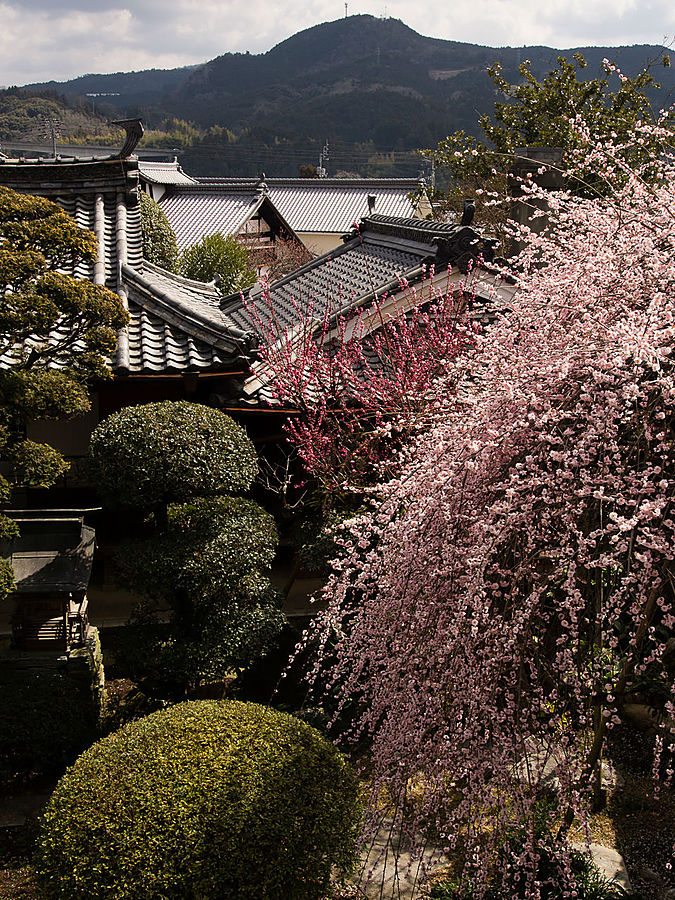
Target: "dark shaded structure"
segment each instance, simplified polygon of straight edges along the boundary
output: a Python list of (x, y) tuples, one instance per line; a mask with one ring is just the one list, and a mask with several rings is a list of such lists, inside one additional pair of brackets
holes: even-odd
[(89, 634), (87, 614), (87, 590), (91, 574), (95, 544), (94, 529), (84, 524), (84, 514), (79, 511), (43, 510), (16, 510), (10, 514), (21, 530), (17, 537), (0, 545), (0, 553), (11, 562), (14, 571), (16, 587), (10, 600), (16, 601), (12, 620), (12, 644), (16, 649), (27, 650), (57, 649), (66, 653), (85, 644)]

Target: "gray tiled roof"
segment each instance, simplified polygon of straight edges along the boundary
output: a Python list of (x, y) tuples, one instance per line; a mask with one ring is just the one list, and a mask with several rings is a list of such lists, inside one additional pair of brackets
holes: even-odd
[[(310, 315), (318, 323), (379, 298), (399, 294), (404, 282), (412, 286), (428, 273), (443, 273), (452, 266), (458, 274), (467, 272), (469, 260), (481, 256), (488, 264), (493, 258), (495, 241), (485, 239), (470, 226), (437, 223), (413, 218), (373, 215), (363, 220), (342, 247), (309, 263), (290, 275), (270, 285), (266, 296), (261, 296), (259, 288), (251, 288), (244, 300), (234, 295), (223, 300), (223, 307), (229, 317), (243, 328), (257, 328), (262, 341), (283, 338), (292, 342), (297, 339), (304, 316)], [(274, 404), (274, 398), (269, 388), (267, 366), (263, 363), (253, 361), (253, 375), (245, 382), (243, 403)]]
[[(405, 217), (415, 214), (409, 195), (420, 187), (416, 179), (267, 179), (265, 183), (269, 199), (294, 232), (339, 234), (350, 230), (353, 224), (369, 213), (368, 197), (373, 195), (377, 214)], [(161, 199), (160, 204), (176, 233), (181, 248), (194, 244), (205, 234), (220, 232), (227, 234), (235, 233), (252, 213), (249, 209), (260, 196), (260, 182), (252, 179), (200, 179), (197, 186), (175, 187)]]
[(123, 266), (123, 281), (128, 293), (130, 321), (125, 334), (120, 339), (115, 367), (119, 372), (131, 374), (146, 374), (162, 372), (214, 371), (231, 369), (252, 343), (252, 337), (242, 332), (233, 320), (220, 309), (220, 296), (214, 287), (180, 278), (146, 262), (140, 271)]
[(244, 303), (237, 295), (225, 301), (224, 308), (232, 320), (242, 328), (261, 331), (264, 340), (267, 322), (272, 308), (275, 320), (275, 328), (292, 329), (304, 315), (309, 314), (316, 318), (337, 313), (352, 306), (373, 293), (398, 287), (398, 278), (408, 278), (419, 270), (423, 262), (434, 249), (426, 245), (401, 245), (374, 242), (366, 232), (362, 237), (354, 238), (336, 250), (313, 261), (292, 274), (270, 285), (269, 301), (260, 297), (260, 290), (252, 289)]
[(191, 184), (196, 183), (196, 180), (184, 172), (176, 160), (172, 162), (147, 161), (139, 160), (138, 166), (141, 177), (146, 181), (158, 184)]
[(236, 234), (247, 220), (255, 214), (262, 202), (262, 194), (258, 192), (232, 190), (222, 191), (217, 188), (206, 190), (200, 187), (195, 190), (186, 188), (164, 195), (160, 202), (161, 208), (166, 215), (176, 235), (179, 251), (192, 246), (200, 241), (203, 236), (219, 233), (226, 235)]
[(336, 314), (370, 299), (375, 291), (379, 296), (399, 290), (400, 280), (413, 281), (421, 276), (425, 265), (463, 253), (479, 238), (471, 228), (380, 215), (364, 219), (360, 228), (339, 248), (311, 262), (269, 286), (269, 298), (263, 297), (260, 284), (249, 290), (245, 299), (238, 293), (222, 299), (215, 287), (182, 278), (145, 262), (141, 269), (123, 267), (123, 280), (128, 293), (131, 322), (118, 352), (117, 369), (132, 373), (171, 371), (227, 370), (244, 357), (250, 358), (255, 343), (269, 338), (268, 323), (273, 315), (275, 333), (296, 327), (307, 313), (318, 319)]
[[(117, 289), (118, 251), (116, 235), (117, 205), (114, 195), (104, 195), (104, 217), (105, 283), (112, 291)], [(74, 218), (79, 226), (94, 231), (94, 194), (58, 195), (49, 198), (57, 203)], [(142, 243), (140, 205), (126, 208), (127, 261), (132, 265), (139, 265), (142, 259)], [(82, 261), (68, 273), (77, 278), (94, 280), (94, 262)]]
[(399, 289), (399, 279), (413, 280), (420, 277), (424, 266), (437, 260), (448, 245), (463, 253), (463, 240), (476, 240), (477, 234), (470, 228), (376, 215), (363, 221), (362, 226), (339, 248), (311, 262), (269, 286), (269, 300), (262, 297), (260, 284), (249, 290), (245, 299), (238, 293), (222, 299), (215, 287), (176, 276), (146, 262), (140, 269), (124, 266), (123, 281), (128, 293), (130, 318), (126, 339), (121, 340), (117, 360), (117, 370), (135, 373), (226, 370), (250, 355), (257, 340), (266, 340), (269, 316), (274, 315), (276, 330), (293, 329), (308, 312), (316, 318), (335, 314), (366, 301), (376, 292), (380, 295)]
[(337, 233), (349, 231), (354, 224), (369, 214), (368, 196), (372, 196), (376, 199), (374, 209), (380, 214), (404, 217), (412, 216), (415, 211), (408, 195), (419, 187), (417, 182), (407, 180), (395, 185), (366, 181), (362, 182), (343, 179), (299, 179), (295, 182), (279, 184), (268, 182), (271, 198), (284, 217), (295, 231), (319, 233)]
[[(142, 243), (140, 209), (137, 196), (138, 172), (136, 160), (106, 159), (108, 160), (0, 161), (0, 183), (16, 190), (45, 197), (57, 203), (76, 220), (80, 226), (95, 232), (95, 197), (101, 194), (103, 201), (103, 246), (105, 266), (105, 284), (116, 291), (119, 254), (117, 219), (117, 208), (120, 200), (124, 207), (126, 246), (126, 261), (132, 265), (138, 265), (142, 257)], [(76, 277), (94, 280), (94, 263), (81, 262), (68, 272)]]

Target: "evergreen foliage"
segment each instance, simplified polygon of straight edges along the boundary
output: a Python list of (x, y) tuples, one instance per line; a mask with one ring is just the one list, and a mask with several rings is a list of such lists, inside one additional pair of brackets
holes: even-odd
[(235, 237), (216, 234), (203, 236), (200, 242), (184, 251), (180, 259), (180, 273), (185, 277), (208, 283), (216, 278), (220, 292), (225, 295), (244, 289), (255, 283), (257, 273), (250, 266), (248, 253), (245, 247), (240, 244)]
[(165, 214), (159, 205), (148, 195), (144, 191), (140, 193), (141, 221), (143, 246), (143, 257), (150, 262), (172, 272), (178, 272), (179, 255), (175, 234)]
[(332, 866), (347, 870), (353, 861), (355, 833), (359, 818), (358, 783), (349, 766), (333, 746), (311, 727), (288, 715), (254, 704), (207, 701), (181, 704), (128, 725), (88, 749), (60, 781), (44, 814), (36, 865), (49, 898), (92, 900), (115, 897), (119, 900), (183, 900), (189, 896), (201, 900), (259, 900), (264, 897), (291, 900), (320, 900), (328, 889)]
[[(125, 409), (102, 422), (92, 435), (91, 454), (95, 479), (106, 504), (135, 510), (138, 518), (153, 512), (143, 536), (123, 543), (117, 555), (121, 582), (144, 598), (134, 617), (118, 655), (132, 675), (154, 694), (178, 697), (189, 686), (245, 667), (270, 649), (286, 622), (267, 577), (278, 539), (273, 519), (253, 501), (224, 495), (249, 490), (257, 471), (257, 458), (252, 444), (241, 427), (221, 412), (198, 404), (168, 401)], [(159, 624), (160, 609), (171, 608), (171, 622), (166, 629)]]
[(252, 444), (241, 427), (228, 416), (215, 409), (186, 401), (166, 401), (126, 408), (110, 416), (98, 425), (91, 438), (91, 454), (97, 487), (107, 505), (117, 507), (157, 508), (171, 502), (182, 502), (193, 498), (249, 490), (257, 471), (257, 456)]

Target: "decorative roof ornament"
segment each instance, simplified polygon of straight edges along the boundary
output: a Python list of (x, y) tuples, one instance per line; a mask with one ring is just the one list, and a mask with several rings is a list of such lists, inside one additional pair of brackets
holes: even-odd
[(437, 246), (435, 263), (438, 268), (455, 267), (463, 274), (467, 274), (476, 263), (489, 264), (495, 261), (495, 248), (498, 243), (496, 239), (486, 238), (469, 226), (458, 225), (453, 235), (446, 238), (436, 238), (433, 243)]
[(259, 179), (257, 186), (257, 192), (263, 195), (268, 194), (269, 190), (268, 186), (265, 180), (266, 177), (264, 172), (260, 172)]
[(120, 126), (124, 128), (126, 132), (126, 140), (118, 155), (111, 157), (113, 158), (126, 159), (132, 154), (138, 144), (144, 133), (144, 127), (140, 118), (113, 121), (111, 124)]
[(463, 226), (469, 226), (472, 224), (476, 210), (475, 200), (472, 198), (463, 200), (463, 211), (460, 223)]

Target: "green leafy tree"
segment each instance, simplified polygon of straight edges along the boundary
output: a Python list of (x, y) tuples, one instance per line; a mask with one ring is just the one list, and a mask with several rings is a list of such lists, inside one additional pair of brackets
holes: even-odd
[[(96, 480), (106, 505), (124, 508), (145, 525), (139, 536), (122, 544), (117, 556), (121, 581), (144, 598), (127, 633), (126, 650), (121, 651), (131, 672), (150, 692), (175, 696), (197, 683), (249, 665), (273, 645), (285, 622), (267, 575), (278, 541), (273, 518), (254, 502), (228, 494), (248, 491), (257, 472), (257, 455), (245, 432), (229, 416), (205, 406), (181, 401), (134, 406), (111, 416), (99, 425), (92, 436), (91, 451)], [(168, 630), (158, 626), (158, 610), (169, 607), (172, 612)]]
[[(625, 76), (606, 60), (603, 65), (604, 76), (581, 80), (580, 73), (588, 66), (583, 56), (577, 52), (571, 61), (560, 55), (556, 67), (540, 80), (532, 73), (528, 60), (519, 66), (521, 81), (514, 85), (505, 78), (498, 62), (487, 71), (503, 101), (495, 101), (493, 114), (480, 116), (479, 124), (484, 136), (482, 142), (460, 130), (441, 141), (435, 149), (424, 150), (424, 155), (432, 159), (440, 176), (449, 186), (436, 197), (438, 212), (443, 214), (448, 210), (461, 211), (463, 197), (478, 195), (477, 205), (488, 222), (501, 221), (484, 202), (506, 193), (508, 173), (512, 171), (519, 150), (526, 148), (555, 148), (563, 152), (560, 167), (568, 172), (567, 187), (577, 194), (592, 196), (605, 193), (608, 186), (598, 174), (576, 160), (584, 158), (589, 146), (589, 134), (595, 141), (611, 137), (619, 141), (632, 134), (637, 122), (654, 119), (648, 91), (659, 86), (650, 72), (645, 69), (633, 77)], [(662, 139), (653, 134), (640, 144), (627, 140), (626, 161), (629, 165), (640, 165), (659, 155), (663, 148)], [(669, 65), (669, 57), (663, 56), (663, 64)]]
[[(66, 460), (52, 447), (25, 439), (25, 422), (35, 418), (62, 418), (81, 414), (89, 410), (88, 381), (110, 376), (106, 358), (115, 348), (117, 330), (126, 322), (126, 313), (119, 297), (107, 288), (74, 278), (58, 270), (96, 259), (97, 249), (94, 234), (83, 229), (58, 206), (50, 201), (0, 187), (0, 452), (10, 477), (0, 477), (0, 503), (6, 504), (11, 500), (11, 484), (50, 487), (68, 467)], [(0, 568), (0, 597), (6, 595), (13, 585), (12, 569), (4, 559)], [(0, 516), (0, 537), (9, 538), (16, 532), (16, 525), (7, 516)]]
[(359, 785), (353, 770), (334, 746), (317, 731), (292, 716), (252, 703), (204, 701), (179, 704), (130, 724), (91, 746), (62, 777), (42, 817), (36, 864), (42, 886), (51, 899), (181, 900), (185, 898), (241, 900), (320, 900), (328, 895), (333, 871), (347, 872), (355, 863), (355, 840), (360, 818)]
[(203, 236), (200, 242), (184, 251), (180, 259), (180, 273), (185, 277), (205, 282), (217, 279), (220, 291), (225, 295), (244, 289), (256, 282), (256, 272), (250, 265), (248, 251), (232, 236), (217, 234)]
[(179, 264), (179, 254), (175, 234), (165, 214), (159, 205), (145, 192), (141, 192), (140, 196), (143, 255), (145, 259), (171, 272), (178, 272)]

